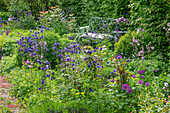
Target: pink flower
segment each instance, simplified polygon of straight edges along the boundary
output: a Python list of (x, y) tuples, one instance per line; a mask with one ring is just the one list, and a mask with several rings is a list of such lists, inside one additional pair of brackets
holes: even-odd
[(164, 86), (168, 87), (168, 83), (164, 83)]
[(167, 23), (167, 26), (170, 27), (170, 23)]
[(165, 90), (167, 88), (164, 87), (161, 89)]
[(116, 31), (117, 32), (119, 32), (118, 28)]
[(143, 61), (144, 57), (144, 56), (141, 57)]
[(166, 29), (164, 25), (163, 29)]
[(30, 62), (27, 60), (24, 62), (27, 64)]
[(152, 50), (154, 50), (154, 47), (151, 47)]
[(32, 68), (31, 64), (30, 66), (29, 64), (29, 68)]
[(30, 64), (33, 65), (33, 63)]

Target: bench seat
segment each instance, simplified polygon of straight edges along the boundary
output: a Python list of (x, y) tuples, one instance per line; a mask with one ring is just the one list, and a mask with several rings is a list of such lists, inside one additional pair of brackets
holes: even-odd
[(83, 34), (79, 36), (80, 38), (93, 39), (101, 39), (99, 40), (109, 39), (107, 38), (112, 39), (113, 37), (113, 36), (109, 34), (95, 33), (85, 33), (87, 34)]

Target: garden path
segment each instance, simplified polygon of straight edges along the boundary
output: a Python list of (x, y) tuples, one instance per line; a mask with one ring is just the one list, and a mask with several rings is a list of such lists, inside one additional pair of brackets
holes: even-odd
[(23, 112), (23, 111), (18, 103), (17, 100), (9, 95), (10, 87), (11, 89), (12, 84), (9, 84), (11, 83), (7, 81), (8, 79), (8, 77), (6, 76), (1, 76), (0, 74), (0, 113), (8, 113), (6, 112), (11, 113), (19, 113)]

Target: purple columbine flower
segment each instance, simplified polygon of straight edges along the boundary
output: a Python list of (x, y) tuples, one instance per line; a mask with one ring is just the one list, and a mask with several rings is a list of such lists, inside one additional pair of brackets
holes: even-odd
[(146, 78), (144, 77), (146, 76), (141, 76), (142, 79)]
[(7, 30), (6, 35), (7, 37), (9, 34), (9, 30)]
[(113, 74), (113, 72), (109, 73), (112, 74)]
[(114, 69), (113, 72), (116, 72), (116, 69)]
[(139, 79), (138, 84), (143, 84), (143, 82), (144, 81), (140, 80)]
[(127, 59), (127, 63), (128, 62), (131, 60)]
[(39, 90), (41, 90), (40, 86), (38, 89)]
[(108, 65), (110, 62), (107, 62)]
[(145, 86), (150, 86), (150, 84), (151, 83), (147, 82), (146, 81)]
[(132, 78), (137, 78), (137, 76), (136, 75), (132, 75)]
[(51, 77), (51, 80), (53, 80), (53, 77)]
[(101, 46), (100, 50), (104, 49), (102, 48)]
[(134, 91), (131, 89), (127, 89), (127, 93), (132, 93)]
[(127, 84), (123, 84), (122, 89), (123, 90), (129, 89), (131, 87)]

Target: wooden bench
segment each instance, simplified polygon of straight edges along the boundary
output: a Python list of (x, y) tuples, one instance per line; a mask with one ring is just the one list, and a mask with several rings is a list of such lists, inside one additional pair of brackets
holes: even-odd
[(78, 41), (82, 39), (82, 38), (96, 40), (96, 39), (103, 40), (109, 39), (111, 40), (115, 39), (116, 40), (112, 42), (117, 42), (119, 40), (120, 36), (120, 34), (123, 34), (127, 32), (128, 31), (117, 31), (118, 24), (116, 20), (117, 19), (107, 18), (105, 20), (100, 17), (93, 17), (89, 20), (89, 24), (88, 26), (80, 27), (78, 31), (78, 34), (75, 39), (76, 40)]

